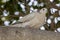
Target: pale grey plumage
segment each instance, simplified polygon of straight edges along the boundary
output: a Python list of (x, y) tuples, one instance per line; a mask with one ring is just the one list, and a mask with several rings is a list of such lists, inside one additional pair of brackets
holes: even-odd
[[(46, 14), (45, 16), (46, 12), (47, 14), (47, 9), (46, 8), (42, 8), (39, 12), (32, 12), (32, 13), (25, 16), (18, 21), (19, 22), (23, 22), (18, 24), (13, 25), (13, 27), (23, 27), (30, 26), (28, 27), (38, 28), (43, 25), (44, 25), (45, 21)], [(11, 25), (10, 24), (10, 26), (11, 26)]]

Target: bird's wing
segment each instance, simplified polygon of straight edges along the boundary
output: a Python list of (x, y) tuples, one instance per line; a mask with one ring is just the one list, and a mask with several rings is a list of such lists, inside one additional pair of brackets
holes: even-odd
[(32, 14), (29, 14), (20, 19), (19, 22), (26, 22), (34, 18), (34, 13), (30, 13)]

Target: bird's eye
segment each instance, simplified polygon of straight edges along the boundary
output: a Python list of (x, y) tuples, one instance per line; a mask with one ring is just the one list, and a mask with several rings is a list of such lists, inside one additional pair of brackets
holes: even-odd
[(45, 10), (44, 8), (43, 10)]

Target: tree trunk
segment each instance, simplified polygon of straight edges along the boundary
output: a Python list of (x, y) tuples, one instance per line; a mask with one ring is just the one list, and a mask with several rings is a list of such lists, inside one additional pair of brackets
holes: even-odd
[(13, 27), (0, 27), (0, 40), (60, 40), (60, 33), (56, 33), (58, 32), (55, 33), (56, 32), (44, 31), (33, 29), (25, 28)]

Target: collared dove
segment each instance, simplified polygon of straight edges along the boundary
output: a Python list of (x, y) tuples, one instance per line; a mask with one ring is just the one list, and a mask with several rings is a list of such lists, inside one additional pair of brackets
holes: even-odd
[(15, 27), (28, 27), (26, 26), (34, 28), (38, 28), (43, 25), (44, 25), (46, 16), (47, 10), (48, 12), (47, 8), (43, 8), (38, 12), (33, 12), (25, 16), (18, 21), (19, 22), (21, 22), (14, 25), (10, 25), (10, 26)]

